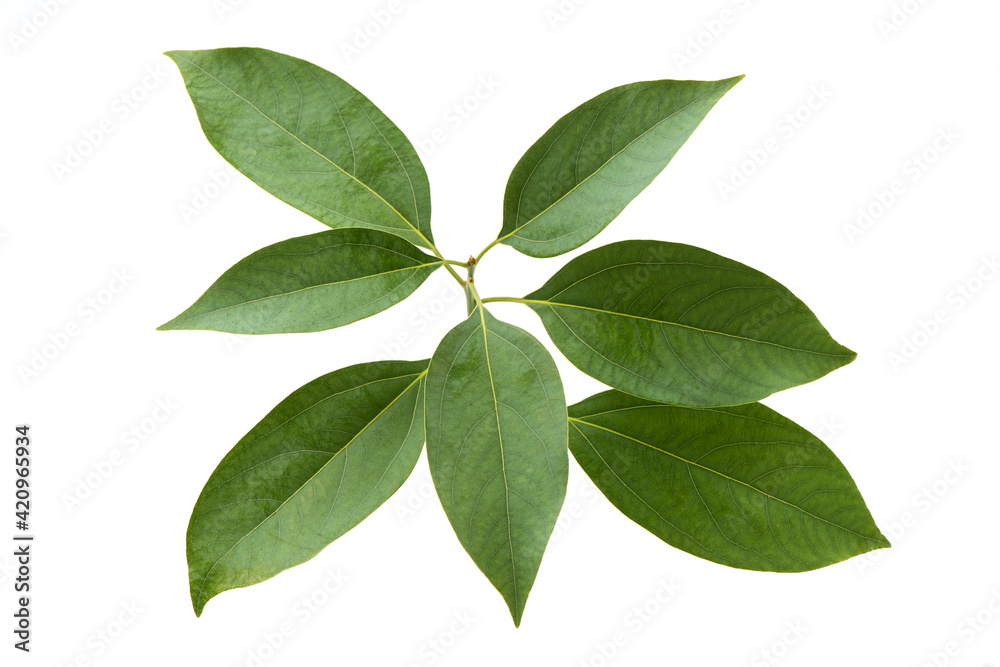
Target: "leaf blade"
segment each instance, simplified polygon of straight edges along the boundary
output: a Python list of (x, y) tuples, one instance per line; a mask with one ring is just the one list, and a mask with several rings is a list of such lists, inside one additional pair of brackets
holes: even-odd
[(620, 511), (667, 543), (702, 558), (728, 566), (761, 571), (796, 572), (817, 569), (890, 544), (877, 528), (851, 476), (830, 449), (805, 429), (758, 403), (710, 409), (664, 405), (610, 390), (570, 407), (570, 450), (588, 475)]
[(521, 300), (538, 314), (554, 343), (572, 363), (586, 373), (619, 390), (656, 401), (701, 407), (751, 403), (780, 390), (817, 379), (855, 359), (855, 353), (836, 342), (806, 305), (780, 283), (747, 266), (697, 247), (658, 241), (625, 241), (600, 247), (571, 260), (542, 287)]
[(401, 237), (369, 229), (337, 229), (282, 241), (255, 252), (238, 262), (215, 281), (195, 303), (175, 318), (161, 326), (159, 330), (210, 330), (241, 334), (262, 334), (314, 332), (343, 326), (385, 310), (411, 295), (443, 262), (424, 253)]
[(552, 257), (579, 247), (601, 232), (666, 166), (720, 98), (744, 77), (740, 76), (713, 82), (664, 80), (633, 83), (611, 89), (586, 102), (561, 118), (528, 150), (513, 169), (505, 192), (503, 224), (498, 240), (532, 257)]
[(481, 307), (444, 337), (433, 357), (428, 372), (426, 419), (429, 465), (438, 495), (458, 538), (475, 563), (506, 600), (515, 624), (519, 625), (524, 607), (565, 495), (568, 474), (567, 433), (565, 400), (557, 369), (543, 346), (523, 330), (497, 320)]
[[(423, 386), (428, 360), (417, 362), (378, 362), (348, 367), (317, 378), (289, 395), (235, 445), (209, 478), (193, 510), (187, 533), (187, 552), (192, 603), (199, 617), (207, 601), (221, 592), (258, 583), (311, 558), (374, 511), (400, 487), (415, 465), (423, 446)], [(282, 529), (282, 519), (298, 530)]]
[(212, 146), (238, 170), (273, 195), (331, 227), (367, 227), (395, 233), (422, 247), (432, 249), (430, 190), (425, 170), (410, 141), (371, 101), (339, 77), (306, 61), (263, 49), (235, 48), (195, 51), (171, 51), (165, 54), (179, 67), (205, 133)]

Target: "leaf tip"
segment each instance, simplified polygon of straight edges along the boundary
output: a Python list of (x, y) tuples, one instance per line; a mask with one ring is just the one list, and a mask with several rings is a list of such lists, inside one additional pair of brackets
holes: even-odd
[(845, 346), (841, 345), (842, 351), (841, 353), (845, 358), (843, 365), (849, 364), (856, 360), (858, 353)]
[(189, 64), (191, 59), (196, 52), (189, 50), (170, 50), (163, 52), (163, 55), (167, 57), (183, 72), (186, 65)]
[(722, 92), (727, 92), (744, 79), (746, 75), (745, 74), (741, 74), (736, 76), (726, 79), (720, 81), (719, 83), (723, 84), (725, 90)]
[(190, 323), (192, 316), (188, 315), (188, 311), (186, 310), (170, 320), (162, 324), (155, 329), (158, 331), (183, 330), (196, 330), (200, 328), (196, 325), (191, 327)]
[(504, 600), (506, 603), (513, 623), (515, 628), (519, 628), (525, 606), (525, 601), (516, 591), (502, 593)]
[(207, 600), (200, 593), (195, 591), (194, 586), (192, 581), (191, 592), (191, 600), (194, 613), (199, 619), (203, 613)]

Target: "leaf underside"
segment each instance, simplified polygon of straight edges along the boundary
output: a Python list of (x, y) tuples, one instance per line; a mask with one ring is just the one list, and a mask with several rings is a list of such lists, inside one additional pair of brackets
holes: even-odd
[(196, 614), (200, 616), (207, 601), (221, 592), (258, 583), (311, 558), (374, 511), (401, 486), (415, 465), (423, 446), (423, 386), (428, 360), (414, 362), (386, 361), (351, 366), (317, 378), (286, 397), (227, 454), (208, 480), (193, 510), (187, 533), (187, 550), (191, 595)]
[(410, 141), (372, 102), (339, 77), (311, 63), (293, 57), (258, 48), (227, 48), (212, 50), (167, 52), (180, 70), (208, 141), (229, 163), (269, 193), (331, 227), (364, 227), (395, 233), (422, 247), (432, 248), (430, 189), (424, 168)]
[(667, 80), (640, 82), (613, 88), (588, 101), (561, 118), (525, 153), (513, 170), (506, 188), (500, 241), (532, 257), (552, 257), (577, 248), (596, 236), (661, 172), (721, 97), (744, 77), (740, 76), (720, 81), (683, 81)]
[(540, 343), (523, 330), (495, 319), (489, 312), (479, 306), (470, 317), (447, 334), (438, 347), (428, 368), (426, 418), (428, 461), (436, 490), (457, 537), (478, 567), (503, 596), (518, 626), (546, 545), (565, 497), (568, 469), (566, 404), (555, 362)]
[(428, 255), (398, 236), (369, 229), (337, 229), (282, 241), (251, 254), (226, 271), (192, 306), (173, 320), (161, 326), (161, 330), (186, 329), (212, 330), (241, 334), (259, 334), (313, 332), (343, 326), (385, 310), (410, 295), (443, 262)]
[(875, 524), (852, 478), (833, 452), (808, 431), (759, 403), (705, 410), (654, 403), (612, 390), (592, 397), (570, 407), (570, 450), (588, 475), (615, 506), (631, 519), (674, 547), (711, 561), (736, 568), (781, 572), (799, 572), (823, 567), (889, 544)]
[(778, 282), (747, 266), (696, 247), (658, 241), (625, 241), (597, 248), (570, 261), (541, 288), (523, 299), (538, 314), (554, 343), (573, 364), (591, 376), (619, 390), (656, 401), (702, 407), (750, 403), (787, 388), (814, 380), (854, 360), (855, 353), (836, 342), (804, 303)]

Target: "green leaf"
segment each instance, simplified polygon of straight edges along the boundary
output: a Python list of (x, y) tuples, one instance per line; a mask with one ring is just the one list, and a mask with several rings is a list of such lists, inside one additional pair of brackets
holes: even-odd
[(212, 146), (237, 169), (273, 195), (331, 227), (368, 227), (396, 233), (416, 244), (432, 250), (430, 191), (426, 173), (410, 141), (380, 110), (352, 86), (330, 72), (305, 61), (259, 48), (229, 48), (197, 51), (172, 51), (167, 54), (179, 67), (205, 133)]
[(502, 231), (497, 240), (533, 257), (552, 257), (580, 247), (604, 229), (664, 168), (721, 97), (744, 77), (740, 76), (720, 81), (682, 81), (666, 80), (634, 83), (608, 90), (566, 114), (533, 145), (515, 166), (506, 188)]
[(342, 229), (327, 231), (279, 242), (249, 255), (227, 271), (187, 310), (159, 328), (163, 330), (210, 330), (244, 334), (312, 332), (343, 326), (385, 310), (410, 295), (443, 262), (424, 253), (404, 239), (387, 233), (363, 229)]
[(261, 582), (290, 567), (305, 562), (372, 513), (399, 488), (415, 466), (424, 441), (422, 387), (428, 360), (416, 362), (388, 361), (351, 366), (320, 377), (298, 389), (281, 402), (228, 453), (210, 477), (193, 510), (186, 538), (191, 595), (196, 614), (200, 615), (207, 601), (221, 592)]
[(781, 572), (797, 572), (820, 568), (875, 549), (889, 547), (889, 543), (879, 531), (847, 469), (821, 441), (801, 427), (759, 403), (712, 409), (689, 408), (655, 403), (610, 390), (570, 407), (570, 450), (591, 479), (619, 510), (665, 542), (699, 557), (736, 568)]
[(854, 360), (855, 353), (837, 343), (803, 302), (775, 280), (740, 263), (692, 246), (656, 241), (626, 241), (597, 248), (570, 261), (541, 288), (521, 300), (538, 313), (556, 346), (582, 371), (619, 390), (656, 401), (704, 407), (750, 403), (786, 388), (809, 382)]
[(428, 460), (434, 483), (446, 513), (462, 545), (506, 601), (514, 621), (518, 626), (544, 551), (565, 496), (568, 471), (566, 407), (562, 386), (555, 363), (542, 345), (527, 332), (498, 320), (480, 306), (463, 322), (447, 333), (434, 354), (428, 370), (426, 417)]

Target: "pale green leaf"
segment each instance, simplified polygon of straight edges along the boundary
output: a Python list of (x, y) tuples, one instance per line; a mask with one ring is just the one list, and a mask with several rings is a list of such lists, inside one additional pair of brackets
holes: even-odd
[(201, 329), (246, 334), (313, 332), (343, 326), (385, 310), (410, 295), (431, 273), (442, 265), (442, 261), (428, 255), (398, 236), (369, 229), (341, 229), (327, 231), (279, 242), (249, 255), (224, 273), (192, 306), (159, 329)]
[(451, 330), (438, 346), (428, 370), (426, 416), (428, 459), (434, 484), (446, 513), (463, 547), (506, 600), (515, 624), (519, 624), (546, 545), (565, 497), (568, 469), (566, 408), (562, 385), (554, 362), (543, 346), (526, 331), (497, 320), (480, 306), (468, 319)]
[(847, 469), (821, 441), (801, 427), (759, 403), (712, 409), (671, 406), (648, 401), (610, 390), (570, 407), (570, 448), (574, 456), (601, 491), (624, 514), (666, 542), (689, 553), (730, 567), (779, 572), (797, 572), (820, 568), (875, 549), (888, 547)]
[(430, 190), (425, 171), (410, 141), (375, 105), (345, 81), (318, 66), (290, 56), (258, 48), (229, 48), (197, 51), (172, 51), (166, 54), (179, 66), (207, 139), (228, 162), (268, 192), (331, 227), (368, 227), (396, 233), (416, 244), (432, 249)]
[(503, 224), (498, 240), (532, 257), (551, 257), (579, 247), (599, 233), (660, 173), (721, 97), (744, 77), (740, 76), (719, 81), (685, 81), (665, 80), (634, 83), (611, 89), (577, 107), (558, 121), (520, 158), (509, 179), (505, 193)]
[(428, 360), (415, 362), (389, 361), (356, 365), (316, 378), (284, 399), (229, 452), (210, 477), (193, 510), (186, 537), (191, 595), (195, 611), (200, 616), (206, 602), (221, 592), (258, 583), (307, 560), (368, 516), (400, 487), (414, 467), (423, 446), (423, 386)]

